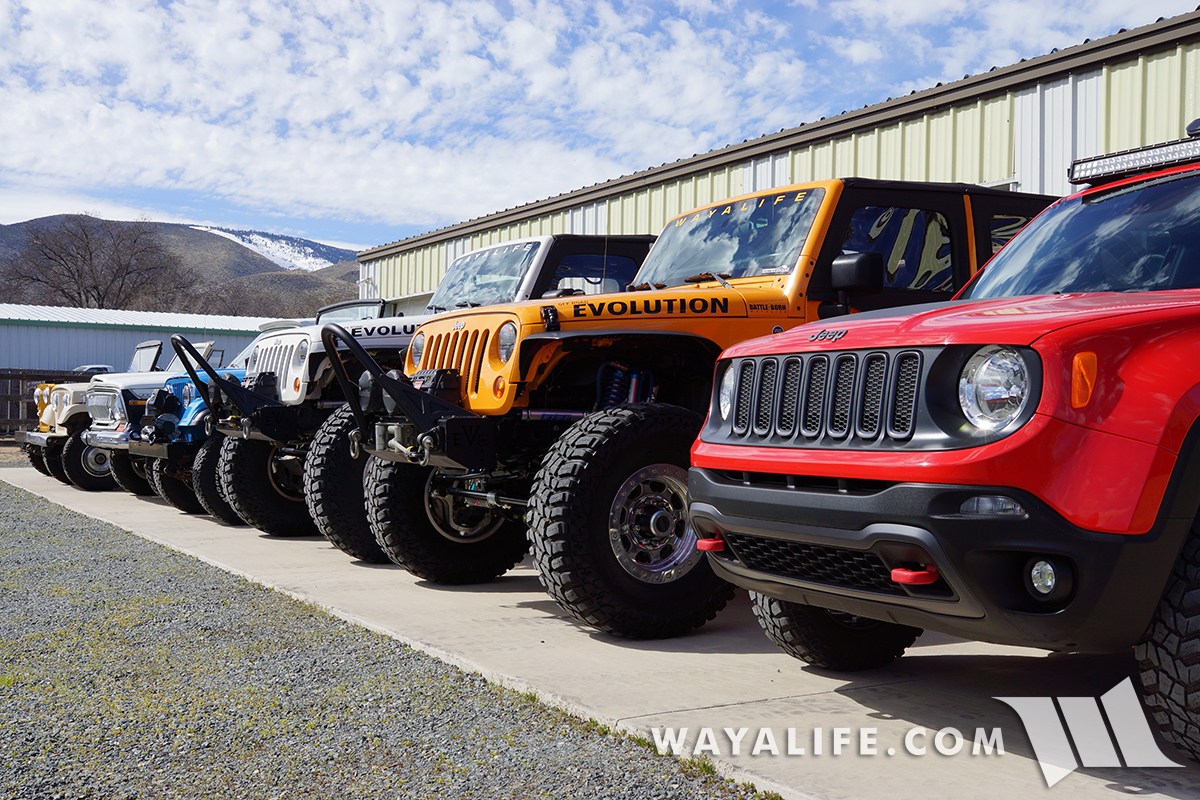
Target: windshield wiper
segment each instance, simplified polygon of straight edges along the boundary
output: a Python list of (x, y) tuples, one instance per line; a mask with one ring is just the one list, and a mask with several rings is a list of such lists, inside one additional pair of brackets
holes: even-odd
[(442, 313), (448, 310), (444, 307), (433, 305), (427, 305), (426, 309), (431, 310), (435, 313)]
[(724, 287), (733, 290), (735, 288), (724, 279), (731, 277), (730, 273), (703, 272), (696, 275), (688, 277), (684, 279), (685, 283), (695, 283), (709, 281), (715, 281), (719, 283)]
[(666, 283), (645, 283), (634, 285), (630, 285), (629, 289), (633, 291), (647, 291), (660, 290), (666, 288)]
[(472, 308), (481, 306), (482, 304), (478, 302), (474, 302), (467, 300), (463, 300), (456, 303), (455, 306), (457, 308), (463, 308), (467, 307)]

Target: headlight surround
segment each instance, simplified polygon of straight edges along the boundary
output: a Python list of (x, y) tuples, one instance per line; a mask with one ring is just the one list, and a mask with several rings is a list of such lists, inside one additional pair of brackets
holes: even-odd
[(309, 344), (307, 340), (302, 340), (297, 346), (295, 352), (295, 363), (297, 367), (303, 367), (309, 352)]
[(410, 343), (409, 350), (414, 367), (420, 368), (425, 344), (425, 334), (419, 331), (413, 338)]
[(498, 332), (497, 339), (498, 355), (501, 362), (506, 364), (510, 359), (514, 351), (517, 338), (517, 329), (515, 324), (511, 321), (503, 324)]
[(734, 362), (724, 362), (724, 373), (719, 384), (718, 397), (718, 406), (720, 417), (723, 422), (728, 420), (732, 410), (738, 372), (735, 368)]
[(181, 398), (182, 404), (185, 408), (190, 405), (197, 395), (194, 383), (189, 381), (182, 385), (181, 390)]
[(958, 390), (960, 408), (970, 423), (981, 430), (992, 432), (1000, 431), (1021, 416), (1028, 402), (1031, 391), (1030, 371), (1024, 357), (1012, 346), (988, 345), (977, 350), (966, 363), (960, 375)]
[(60, 411), (64, 406), (68, 404), (69, 394), (69, 390), (65, 389), (54, 389), (51, 393), (50, 403), (54, 408), (56, 412)]
[(257, 367), (260, 351), (260, 346), (255, 346), (248, 359), (247, 366), (247, 371), (253, 370)]

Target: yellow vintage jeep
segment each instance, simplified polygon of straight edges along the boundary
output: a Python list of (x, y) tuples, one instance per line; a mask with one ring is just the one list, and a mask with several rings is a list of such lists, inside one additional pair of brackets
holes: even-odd
[(392, 561), (438, 584), (490, 580), (511, 568), (531, 544), (543, 585), (560, 605), (580, 620), (616, 635), (637, 638), (674, 636), (701, 625), (722, 609), (734, 590), (711, 572), (686, 517), (688, 453), (708, 409), (714, 365), (723, 348), (822, 318), (812, 337), (837, 341), (840, 316), (850, 312), (948, 299), (1003, 242), (1053, 199), (962, 184), (921, 184), (849, 178), (785, 187), (712, 204), (670, 220), (626, 292), (594, 294), (606, 281), (602, 263), (555, 276), (555, 290), (534, 301), (440, 315), (421, 326), (411, 342), (404, 371), (383, 372), (341, 328), (325, 326), (328, 353), (339, 339), (368, 370), (354, 387), (344, 364), (334, 365), (360, 427), (360, 446), (373, 455), (366, 477), (367, 504), (375, 536)]

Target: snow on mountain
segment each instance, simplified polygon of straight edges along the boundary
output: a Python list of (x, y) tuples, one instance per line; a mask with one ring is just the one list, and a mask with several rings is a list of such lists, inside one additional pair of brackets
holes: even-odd
[(335, 247), (306, 239), (258, 231), (239, 230), (201, 226), (191, 226), (195, 229), (211, 233), (233, 240), (260, 254), (287, 270), (299, 269), (310, 271), (320, 269), (342, 261), (353, 261), (356, 257), (355, 251)]

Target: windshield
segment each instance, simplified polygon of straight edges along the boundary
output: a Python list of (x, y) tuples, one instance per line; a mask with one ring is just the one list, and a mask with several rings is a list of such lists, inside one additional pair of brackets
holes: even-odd
[(471, 252), (457, 259), (451, 264), (430, 301), (429, 310), (439, 312), (457, 308), (508, 303), (514, 300), (522, 278), (541, 246), (541, 242), (523, 242)]
[(1200, 287), (1200, 173), (1190, 173), (1076, 198), (1052, 207), (1017, 235), (963, 291), (961, 298), (986, 299), (1065, 293), (1151, 291)]
[(383, 304), (381, 300), (372, 300), (365, 303), (318, 310), (316, 324), (321, 325), (328, 322), (352, 322), (364, 319), (379, 318)]
[[(178, 373), (184, 371), (184, 364), (177, 353), (169, 364), (165, 371), (170, 374)], [(214, 342), (210, 341), (195, 345), (196, 349), (203, 358), (208, 359)], [(193, 361), (189, 355), (189, 361), (194, 368), (198, 365)]]
[(128, 368), (128, 373), (148, 372), (153, 369), (162, 348), (162, 343), (158, 341), (143, 343), (136, 348)]
[(669, 223), (657, 240), (633, 283), (673, 286), (685, 283), (685, 278), (707, 272), (734, 278), (789, 274), (795, 265), (824, 196), (824, 189), (814, 188), (745, 199), (679, 217)]
[(259, 340), (256, 338), (247, 345), (230, 363), (227, 368), (232, 369), (246, 369), (248, 360), (251, 353)]

